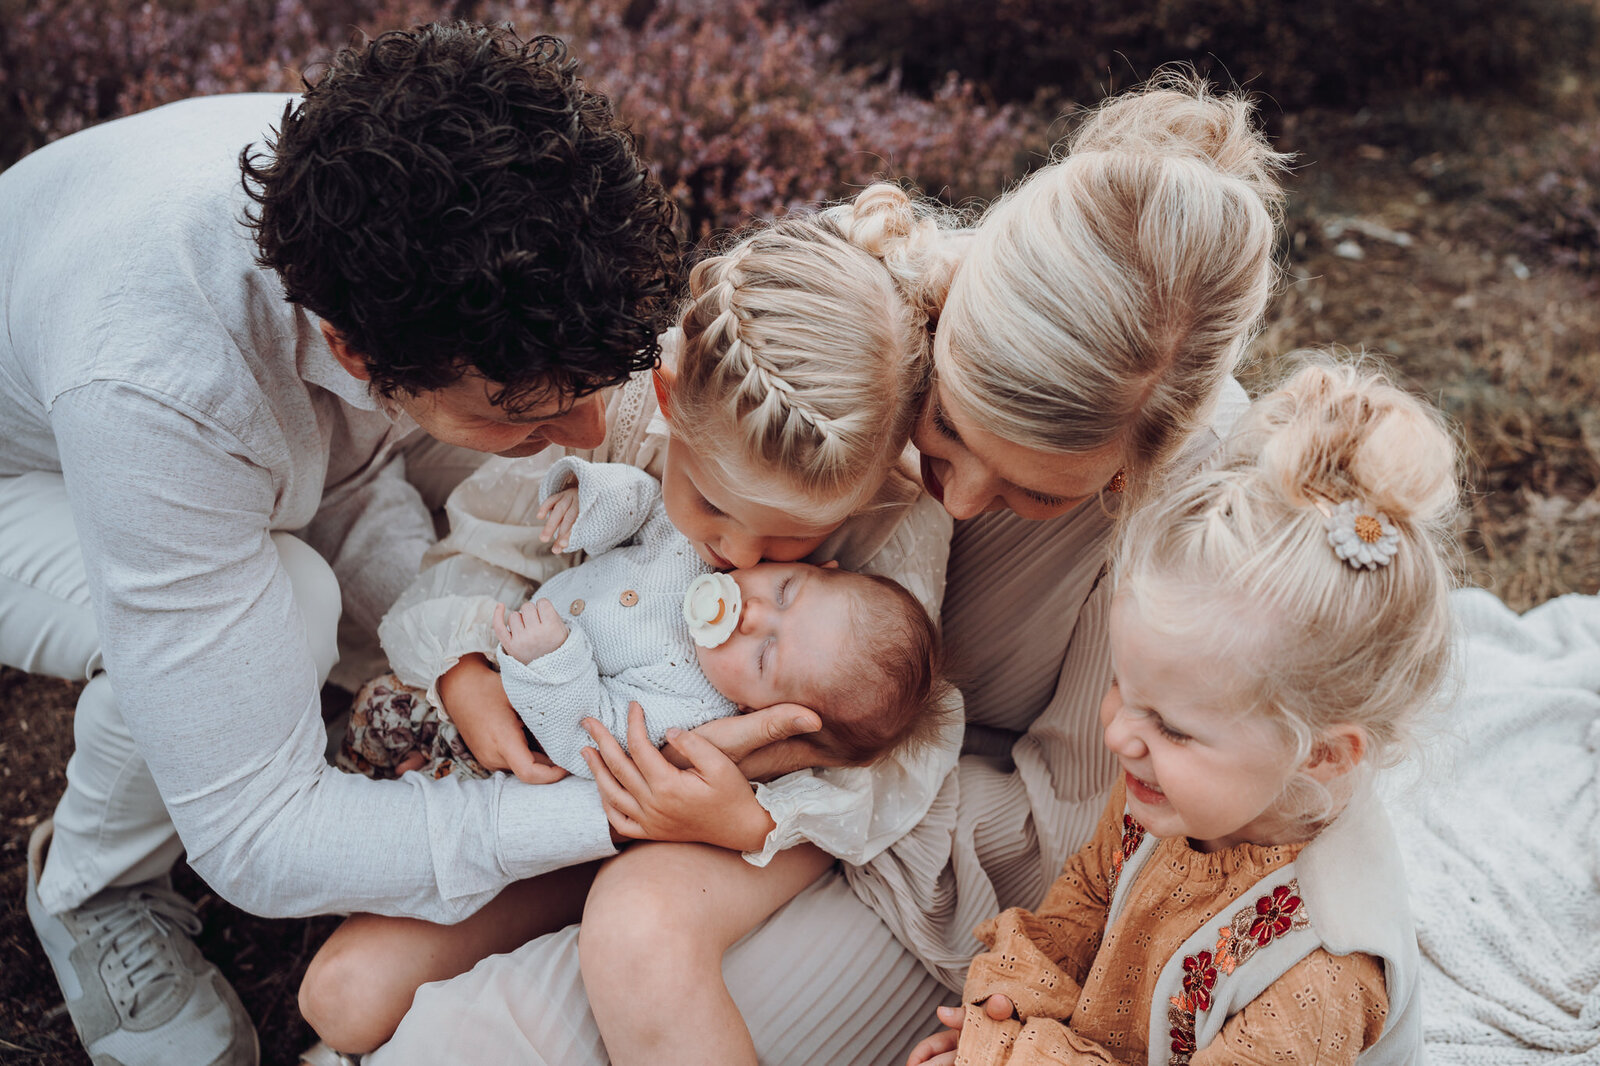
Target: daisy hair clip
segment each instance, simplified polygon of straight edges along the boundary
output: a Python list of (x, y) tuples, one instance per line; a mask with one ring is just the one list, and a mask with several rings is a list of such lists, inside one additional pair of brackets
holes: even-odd
[(1368, 508), (1359, 500), (1347, 500), (1324, 512), (1323, 520), (1329, 542), (1340, 559), (1353, 568), (1372, 570), (1389, 564), (1397, 553), (1399, 545), (1398, 531), (1384, 513)]

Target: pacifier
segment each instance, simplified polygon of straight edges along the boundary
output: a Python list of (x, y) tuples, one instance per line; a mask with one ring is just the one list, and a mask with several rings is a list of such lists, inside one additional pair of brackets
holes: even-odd
[(699, 576), (691, 583), (684, 596), (682, 610), (694, 643), (702, 647), (713, 648), (722, 644), (731, 636), (740, 616), (742, 602), (739, 585), (727, 574), (718, 572)]

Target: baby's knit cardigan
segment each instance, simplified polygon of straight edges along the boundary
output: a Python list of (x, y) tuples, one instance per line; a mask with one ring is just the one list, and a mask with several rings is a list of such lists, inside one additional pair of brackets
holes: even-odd
[(689, 542), (668, 520), (659, 483), (641, 470), (626, 464), (594, 464), (567, 456), (545, 473), (540, 498), (547, 498), (576, 477), (580, 511), (568, 537), (569, 549), (587, 552), (589, 559), (548, 579), (535, 595), (550, 600), (570, 632), (557, 650), (523, 664), (501, 648), (498, 653), (503, 686), (514, 707), (551, 761), (575, 774), (592, 777), (579, 752), (593, 743), (578, 723), (587, 716), (597, 718), (626, 747), (628, 704), (640, 702), (652, 744), (660, 745), (668, 728), (688, 729), (737, 711), (734, 704), (715, 690), (699, 667), (681, 601), (693, 578), (710, 571)]

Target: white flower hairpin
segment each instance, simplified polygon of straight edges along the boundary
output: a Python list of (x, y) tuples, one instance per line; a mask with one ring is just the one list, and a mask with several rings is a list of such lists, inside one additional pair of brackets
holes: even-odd
[(1397, 552), (1399, 544), (1398, 530), (1382, 512), (1367, 508), (1360, 500), (1348, 500), (1333, 507), (1323, 518), (1328, 540), (1338, 557), (1353, 568), (1371, 570), (1389, 564)]

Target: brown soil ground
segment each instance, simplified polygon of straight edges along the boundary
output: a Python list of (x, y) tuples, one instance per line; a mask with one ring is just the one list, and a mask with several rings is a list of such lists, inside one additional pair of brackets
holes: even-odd
[[(1600, 306), (1596, 274), (1548, 256), (1493, 209), (1484, 193), (1502, 181), (1501, 164), (1518, 150), (1537, 155), (1559, 121), (1593, 117), (1592, 101), (1542, 107), (1433, 101), (1355, 115), (1301, 115), (1278, 120), (1279, 145), (1300, 154), (1289, 207), (1285, 286), (1246, 379), (1253, 388), (1273, 379), (1283, 352), (1302, 346), (1333, 346), (1379, 354), (1455, 419), (1468, 456), (1469, 505), (1462, 531), (1463, 579), (1494, 591), (1520, 610), (1562, 593), (1600, 590)], [(27, 835), (63, 789), (76, 686), (4, 669), (0, 675), (0, 876), (0, 1059), (21, 1066), (65, 1066), (86, 1061), (23, 910)], [(238, 988), (261, 1033), (264, 1063), (288, 1065), (311, 1038), (295, 1008), (295, 989), (311, 954), (335, 921), (261, 921), (230, 907), (180, 867), (179, 886), (202, 902), (203, 948)]]

